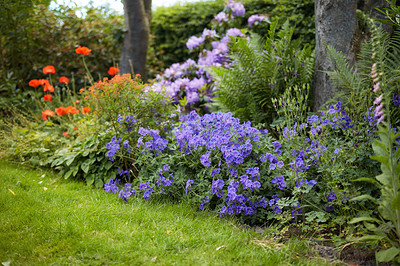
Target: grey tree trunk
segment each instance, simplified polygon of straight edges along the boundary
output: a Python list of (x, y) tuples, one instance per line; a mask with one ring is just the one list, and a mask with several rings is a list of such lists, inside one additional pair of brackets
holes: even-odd
[(145, 82), (146, 78), (146, 61), (149, 38), (151, 17), (151, 0), (123, 0), (124, 8), (125, 25), (126, 33), (125, 33), (120, 61), (120, 67), (121, 73), (132, 73), (132, 67), (135, 74), (140, 74)]
[(328, 100), (334, 97), (335, 90), (331, 83), (328, 75), (323, 71), (332, 71), (334, 68), (326, 52), (326, 45), (333, 46), (337, 50), (343, 53), (351, 64), (354, 64), (355, 60), (353, 41), (355, 37), (357, 28), (357, 18), (356, 14), (357, 4), (357, 0), (315, 0), (315, 7), (316, 44), (314, 81), (313, 88), (314, 111), (316, 111)]
[[(362, 32), (359, 31), (356, 13), (357, 8), (362, 10), (375, 18), (382, 18), (379, 12), (374, 9), (377, 8), (389, 7), (385, 0), (315, 0), (315, 7), (316, 41), (315, 68), (313, 90), (314, 111), (318, 111), (326, 101), (334, 97), (336, 92), (335, 87), (331, 83), (328, 75), (323, 71), (333, 71), (333, 66), (326, 52), (326, 45), (332, 46), (338, 51), (342, 52), (347, 59), (351, 66), (355, 65), (357, 52), (359, 51), (361, 43), (365, 39)], [(390, 32), (392, 27), (384, 25), (384, 29)]]

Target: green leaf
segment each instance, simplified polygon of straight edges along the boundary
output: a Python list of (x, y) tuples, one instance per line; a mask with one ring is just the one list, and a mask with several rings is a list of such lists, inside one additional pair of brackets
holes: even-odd
[(64, 178), (67, 179), (69, 178), (74, 170), (74, 168), (72, 168), (67, 172), (65, 173)]
[(396, 196), (392, 201), (391, 203), (391, 207), (393, 211), (399, 210), (400, 212), (400, 193), (398, 192)]
[(385, 238), (384, 236), (372, 235), (368, 235), (361, 237), (356, 240), (360, 241), (379, 241)]
[(359, 178), (352, 181), (359, 182), (366, 182), (374, 184), (378, 183), (377, 182), (374, 178)]
[(400, 249), (395, 247), (393, 247), (386, 250), (382, 250), (376, 253), (376, 257), (377, 261), (382, 262), (388, 262), (392, 261), (400, 252)]
[(94, 182), (94, 176), (95, 175), (91, 174), (86, 177), (86, 181), (87, 185), (92, 185)]
[(108, 161), (104, 166), (106, 170), (109, 170), (113, 165), (114, 164), (110, 161)]
[(368, 195), (364, 194), (366, 195), (361, 195), (350, 199), (349, 201), (355, 201), (366, 200), (370, 200), (374, 202), (375, 203), (377, 203), (377, 199), (372, 197), (373, 196)]
[(96, 188), (102, 188), (104, 184), (102, 180), (100, 179), (96, 179), (95, 184)]
[(380, 155), (382, 156), (376, 155), (374, 155), (370, 157), (372, 159), (384, 164), (389, 167), (389, 161), (387, 156), (384, 156)]
[(381, 222), (378, 219), (370, 217), (364, 216), (362, 217), (358, 217), (354, 218), (348, 223), (353, 224), (360, 222), (368, 221), (375, 222)]
[(72, 164), (75, 158), (75, 156), (70, 156), (72, 157), (67, 160), (66, 161), (66, 165), (69, 166)]
[[(384, 186), (388, 187), (392, 187), (391, 184), (392, 179), (391, 181), (392, 176), (388, 173), (386, 171), (384, 172), (380, 175), (376, 176), (376, 179)], [(383, 166), (382, 168), (384, 168)]]

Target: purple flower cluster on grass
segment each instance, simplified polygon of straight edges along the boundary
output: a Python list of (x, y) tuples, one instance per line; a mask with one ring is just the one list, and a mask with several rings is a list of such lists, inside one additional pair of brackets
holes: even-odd
[(114, 161), (114, 157), (116, 152), (120, 149), (120, 146), (121, 138), (117, 138), (114, 136), (109, 143), (106, 144), (106, 148), (109, 150), (106, 154), (110, 161)]

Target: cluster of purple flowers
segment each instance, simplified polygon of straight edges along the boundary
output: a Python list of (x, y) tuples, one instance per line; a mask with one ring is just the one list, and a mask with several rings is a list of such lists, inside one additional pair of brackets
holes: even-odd
[[(152, 87), (153, 90), (158, 91), (165, 89), (168, 96), (172, 98), (177, 103), (185, 97), (189, 105), (194, 105), (204, 100), (213, 98), (212, 92), (217, 90), (216, 85), (213, 84), (211, 75), (203, 67), (218, 66), (229, 67), (230, 61), (228, 56), (229, 50), (228, 44), (232, 37), (243, 37), (245, 36), (241, 30), (236, 28), (230, 28), (225, 33), (219, 34), (214, 30), (204, 29), (200, 36), (193, 36), (188, 39), (186, 45), (189, 50), (200, 49), (197, 61), (189, 59), (185, 62), (172, 64), (169, 68), (166, 69), (163, 75), (158, 75)], [(242, 3), (229, 0), (223, 11), (216, 16), (215, 20), (220, 23), (227, 21), (232, 20), (236, 17), (243, 17), (245, 14), (245, 9)], [(251, 15), (248, 21), (249, 27), (252, 27), (254, 23), (269, 22), (267, 17), (263, 15)], [(207, 44), (211, 44), (211, 50), (201, 48)]]
[(107, 193), (109, 193), (111, 192), (115, 194), (118, 193), (118, 196), (121, 198), (126, 202), (128, 202), (128, 198), (135, 195), (135, 191), (132, 187), (132, 184), (130, 183), (126, 183), (122, 189), (119, 189), (118, 184), (120, 180), (118, 179), (115, 180), (111, 178), (109, 182), (104, 184), (104, 188)]
[(131, 116), (121, 117), (123, 116), (118, 116), (117, 121), (119, 124), (123, 124), (126, 125), (128, 133), (134, 130), (134, 124), (138, 122), (134, 117), (132, 114)]
[(325, 206), (327, 211), (333, 211), (334, 209), (333, 201), (336, 200), (337, 197), (335, 193), (333, 192), (330, 193), (325, 195), (326, 201), (327, 199), (328, 204)]
[(113, 136), (110, 142), (106, 144), (106, 148), (109, 150), (106, 154), (110, 161), (114, 161), (114, 157), (116, 152), (120, 149), (120, 146), (121, 138), (117, 138), (114, 136)]
[(151, 197), (150, 196), (153, 192), (153, 188), (150, 183), (151, 182), (143, 182), (145, 183), (140, 183), (139, 188), (139, 190), (145, 191), (144, 192), (143, 198), (146, 200), (147, 200)]
[[(161, 137), (156, 130), (152, 129), (147, 129), (147, 130), (142, 127), (141, 127), (138, 132), (141, 136), (138, 140), (137, 144), (137, 148), (143, 147), (143, 152), (152, 151), (154, 152), (156, 156), (160, 156), (167, 146), (168, 142), (168, 140)], [(149, 136), (150, 138), (147, 142), (143, 142), (144, 138), (144, 137)]]
[[(159, 178), (156, 183), (157, 183), (158, 186), (169, 187), (174, 185), (174, 178), (173, 173), (169, 173), (169, 178), (166, 178), (164, 177), (164, 173), (169, 171), (170, 170), (170, 166), (167, 164), (165, 165), (164, 165), (162, 170), (160, 170), (158, 174), (159, 174)], [(161, 194), (164, 190), (164, 188), (161, 188)]]

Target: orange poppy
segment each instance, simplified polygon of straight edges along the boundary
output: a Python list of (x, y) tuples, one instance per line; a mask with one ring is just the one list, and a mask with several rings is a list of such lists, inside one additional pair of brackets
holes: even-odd
[(79, 109), (78, 111), (75, 107), (71, 106), (67, 106), (69, 107), (66, 107), (66, 112), (69, 114), (74, 114), (79, 113)]
[(67, 132), (63, 132), (63, 136), (67, 137), (71, 137), (70, 136)]
[(76, 105), (76, 104), (80, 103), (80, 100), (76, 100), (74, 104)]
[(67, 114), (67, 112), (65, 107), (58, 107), (60, 108), (56, 108), (55, 110), (57, 114), (57, 115), (61, 116)]
[(59, 79), (59, 82), (62, 83), (69, 83), (69, 79), (67, 77), (63, 76), (62, 75)]
[(43, 68), (43, 73), (46, 74), (55, 74), (56, 72), (54, 66), (49, 65)]
[(31, 79), (33, 80), (29, 81), (29, 86), (36, 88), (37, 87), (40, 85), (40, 81), (36, 79)]
[(86, 89), (82, 88), (78, 91), (81, 93), (85, 91), (85, 90)]
[(46, 83), (44, 87), (44, 91), (49, 91), (50, 93), (54, 92), (54, 88), (51, 84), (47, 83)]
[(50, 116), (54, 116), (55, 114), (53, 111), (49, 110), (45, 110), (43, 111), (42, 112), (42, 119), (44, 120), (48, 120), (49, 115)]
[(45, 96), (44, 94), (43, 100), (46, 101), (50, 101), (51, 103), (52, 99), (52, 96), (50, 94), (46, 94)]
[(75, 52), (78, 54), (85, 55), (89, 55), (89, 54), (92, 50), (86, 47), (83, 47), (79, 46), (79, 47), (75, 49)]
[(84, 107), (83, 109), (83, 113), (87, 113), (90, 112), (91, 108), (89, 107)]
[(38, 80), (40, 85), (43, 86), (47, 85), (45, 84), (49, 84), (49, 83), (47, 79), (41, 79), (39, 80)]
[(120, 72), (120, 69), (117, 68), (113, 66), (109, 68), (108, 73), (109, 75), (113, 76)]

